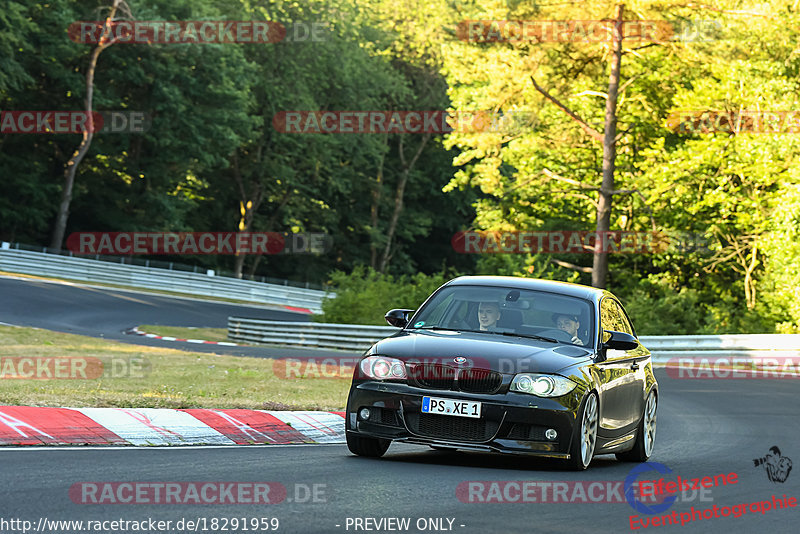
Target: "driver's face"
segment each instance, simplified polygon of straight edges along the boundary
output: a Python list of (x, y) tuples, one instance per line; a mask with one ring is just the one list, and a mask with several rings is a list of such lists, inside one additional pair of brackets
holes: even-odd
[(570, 317), (566, 316), (559, 316), (556, 321), (556, 324), (559, 329), (568, 333), (573, 336), (577, 335), (577, 333), (580, 323)]
[(479, 304), (478, 313), (478, 317), (481, 330), (485, 330), (490, 327), (494, 327), (500, 315), (499, 307), (495, 304), (490, 303), (486, 304)]

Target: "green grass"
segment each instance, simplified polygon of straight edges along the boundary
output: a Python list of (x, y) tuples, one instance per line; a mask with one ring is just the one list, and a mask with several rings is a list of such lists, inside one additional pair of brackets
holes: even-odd
[[(0, 405), (89, 407), (234, 408), (285, 410), (343, 410), (350, 382), (349, 378), (329, 379), (321, 378), (281, 379), (272, 372), (274, 360), (213, 354), (188, 352), (152, 347), (139, 346), (38, 329), (0, 326)], [(107, 371), (115, 364), (128, 369), (131, 361), (138, 362), (141, 372), (121, 373), (126, 376), (77, 379), (52, 379), (8, 378), (8, 364), (19, 365), (19, 360), (5, 361), (13, 357), (44, 358), (66, 357), (79, 358), (99, 358)]]

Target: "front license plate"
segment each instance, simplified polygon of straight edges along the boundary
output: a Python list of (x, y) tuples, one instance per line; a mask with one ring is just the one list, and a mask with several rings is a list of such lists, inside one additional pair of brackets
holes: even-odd
[(446, 415), (476, 418), (480, 418), (481, 410), (481, 403), (477, 402), (463, 401), (451, 399), (430, 397), (425, 396), (423, 399), (421, 412), (425, 413)]

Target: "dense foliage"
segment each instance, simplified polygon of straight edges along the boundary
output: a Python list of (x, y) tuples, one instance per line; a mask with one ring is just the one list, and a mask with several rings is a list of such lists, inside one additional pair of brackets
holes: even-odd
[[(333, 251), (319, 255), (169, 257), (211, 268), (335, 285), (340, 298), (326, 305), (326, 320), (378, 324), (389, 307), (416, 307), (436, 285), (456, 274), (506, 274), (591, 283), (592, 254), (458, 254), (450, 239), (459, 230), (533, 231), (594, 229), (604, 148), (590, 132), (602, 132), (609, 79), (609, 42), (470, 42), (459, 38), (458, 23), (467, 20), (599, 20), (612, 18), (617, 2), (513, 2), (505, 0), (127, 0), (130, 15), (136, 20), (276, 20), (291, 30), (299, 24), (326, 23), (322, 38), (264, 44), (113, 44), (98, 57), (93, 99), (97, 110), (143, 110), (152, 117), (145, 134), (97, 134), (77, 174), (66, 231), (270, 231), (325, 232), (333, 236)], [(656, 254), (611, 255), (607, 286), (625, 301), (641, 333), (800, 332), (800, 129), (781, 133), (680, 132), (668, 118), (677, 110), (800, 111), (800, 14), (797, 2), (740, 0), (699, 4), (662, 0), (637, 0), (625, 3), (625, 19), (669, 21), (677, 27), (693, 20), (714, 20), (700, 40), (623, 41), (611, 230), (681, 232), (702, 235), (710, 250), (674, 249)], [(71, 41), (66, 32), (73, 21), (102, 20), (112, 0), (9, 0), (0, 12), (0, 108), (4, 110), (81, 110), (92, 46)], [(64, 179), (64, 167), (80, 141), (79, 135), (0, 134), (0, 240), (49, 245)], [(446, 110), (520, 114), (511, 129), (493, 133), (455, 131), (449, 135), (391, 134), (281, 134), (272, 125), (276, 112), (291, 110)]]
[(388, 311), (387, 306), (395, 308), (417, 309), (434, 290), (451, 278), (443, 274), (428, 275), (421, 273), (411, 276), (401, 276), (383, 275), (369, 268), (358, 267), (351, 273), (336, 271), (331, 275), (331, 283), (336, 289), (336, 298), (323, 301), (323, 315), (318, 318), (326, 322), (339, 323), (386, 325), (384, 314)]

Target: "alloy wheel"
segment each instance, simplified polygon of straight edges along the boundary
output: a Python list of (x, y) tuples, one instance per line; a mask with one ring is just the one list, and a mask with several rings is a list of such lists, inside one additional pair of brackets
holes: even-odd
[(651, 392), (648, 398), (645, 410), (644, 431), (644, 442), (645, 454), (649, 457), (652, 453), (655, 441), (656, 427), (656, 413), (657, 403), (655, 394)]
[(581, 427), (581, 436), (582, 440), (581, 447), (581, 453), (583, 465), (588, 466), (592, 459), (596, 443), (598, 419), (597, 401), (595, 394), (590, 394), (586, 402), (583, 415)]

